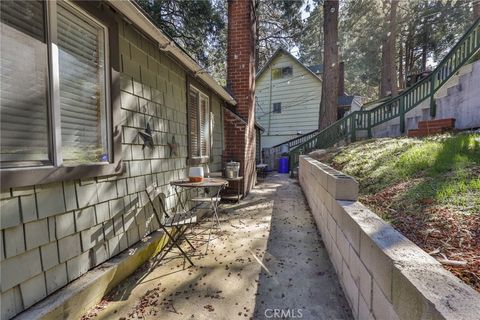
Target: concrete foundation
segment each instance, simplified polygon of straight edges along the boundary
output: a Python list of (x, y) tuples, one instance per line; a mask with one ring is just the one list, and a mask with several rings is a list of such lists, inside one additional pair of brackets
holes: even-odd
[(377, 126), (372, 129), (372, 135), (375, 137), (394, 137), (404, 135), (411, 129), (418, 129), (418, 121), (449, 118), (456, 118), (455, 125), (456, 129), (467, 129), (480, 127), (480, 104), (478, 84), (480, 83), (480, 60), (464, 66), (443, 85), (435, 94), (436, 108), (436, 118), (430, 116), (430, 99), (424, 101), (418, 106), (406, 113), (405, 118), (405, 126), (406, 132), (400, 133), (400, 119), (396, 118)]

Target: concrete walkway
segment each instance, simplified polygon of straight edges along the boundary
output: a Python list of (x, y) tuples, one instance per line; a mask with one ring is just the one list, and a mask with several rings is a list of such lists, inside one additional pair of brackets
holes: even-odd
[[(119, 286), (95, 308), (85, 315), (84, 319), (286, 319), (351, 319), (351, 313), (312, 217), (298, 183), (285, 175), (271, 174), (266, 180), (258, 185), (240, 204), (222, 205), (220, 230), (214, 232), (216, 238), (210, 243), (208, 254), (194, 257), (195, 267), (184, 269), (184, 261), (174, 252), (154, 268), (146, 265)], [(192, 236), (199, 252), (205, 253), (205, 234), (200, 227)], [(204, 222), (203, 227), (209, 226)]]

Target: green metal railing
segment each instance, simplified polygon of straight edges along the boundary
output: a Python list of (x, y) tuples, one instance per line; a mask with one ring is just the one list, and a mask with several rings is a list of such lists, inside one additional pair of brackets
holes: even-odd
[(372, 137), (372, 128), (395, 118), (400, 117), (400, 132), (405, 133), (405, 114), (417, 106), (425, 100), (430, 99), (430, 115), (435, 118), (436, 110), (434, 95), (460, 68), (467, 63), (480, 48), (480, 19), (478, 19), (468, 30), (451, 50), (438, 65), (431, 74), (397, 96), (392, 98), (369, 110), (356, 111), (340, 119), (326, 128), (318, 132), (302, 143), (294, 147), (289, 150), (290, 162), (290, 171), (297, 167), (299, 162), (299, 156), (317, 149), (328, 148), (343, 140), (355, 141), (357, 130), (366, 130), (369, 138)]
[(278, 154), (278, 156), (280, 156), (282, 151), (282, 148), (286, 145), (289, 152), (290, 150), (298, 145), (302, 144), (307, 141), (318, 133), (318, 130), (314, 130), (305, 134), (291, 139), (271, 147), (270, 149), (272, 150), (271, 153)]

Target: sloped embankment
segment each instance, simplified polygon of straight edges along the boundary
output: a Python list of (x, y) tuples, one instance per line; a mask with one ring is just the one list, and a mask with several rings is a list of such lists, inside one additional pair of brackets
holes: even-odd
[(398, 138), (390, 138), (376, 139), (358, 142), (339, 149), (330, 149), (326, 154), (313, 156), (356, 178), (360, 184), (360, 201), (369, 207), (415, 243), (440, 261), (450, 271), (480, 292), (480, 134), (460, 134), (458, 135), (441, 135), (424, 139)]

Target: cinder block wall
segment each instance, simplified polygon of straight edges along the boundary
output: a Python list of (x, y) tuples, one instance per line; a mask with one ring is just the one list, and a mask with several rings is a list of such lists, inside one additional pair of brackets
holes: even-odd
[[(1, 270), (1, 319), (8, 319), (79, 277), (89, 270), (121, 252), (158, 228), (144, 191), (148, 185), (158, 185), (167, 197), (167, 207), (170, 211), (178, 202), (168, 182), (186, 177), (187, 139), (186, 91), (186, 72), (158, 49), (156, 45), (119, 18), (119, 37), (121, 64), (121, 98), (123, 137), (123, 159), (126, 169), (124, 175), (62, 182), (3, 190), (1, 196), (0, 266)], [(223, 150), (223, 128), (221, 103), (213, 96), (212, 111), (217, 119), (214, 131), (213, 168), (221, 169), (221, 154)], [(137, 132), (146, 129), (147, 121), (153, 131), (155, 149), (142, 149), (143, 143)], [(179, 155), (171, 157), (167, 142), (171, 142), (174, 135), (179, 147)]]
[(438, 262), (360, 203), (356, 201), (358, 194), (358, 185), (355, 180), (307, 156), (300, 157), (299, 180), (340, 282), (346, 295), (355, 319), (402, 319), (406, 320), (425, 319), (479, 319), (480, 311), (480, 294), (468, 286), (442, 267)]

